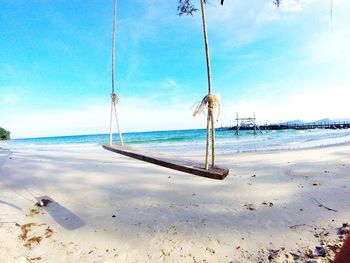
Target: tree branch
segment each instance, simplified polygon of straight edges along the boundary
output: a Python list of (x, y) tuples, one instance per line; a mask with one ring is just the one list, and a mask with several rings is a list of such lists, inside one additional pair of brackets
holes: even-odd
[[(178, 5), (177, 9), (179, 17), (180, 16), (185, 15), (189, 15), (193, 16), (193, 13), (198, 11), (198, 9), (192, 4), (192, 0), (178, 0)], [(274, 0), (273, 2), (275, 5), (279, 7), (280, 6), (281, 0)], [(220, 0), (221, 5), (225, 4), (224, 3), (224, 0)], [(207, 3), (207, 0), (206, 0), (203, 2)]]

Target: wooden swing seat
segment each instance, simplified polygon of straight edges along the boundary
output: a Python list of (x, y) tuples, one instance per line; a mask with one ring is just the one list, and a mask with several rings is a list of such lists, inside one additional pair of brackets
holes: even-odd
[(221, 168), (216, 166), (209, 166), (209, 170), (205, 170), (204, 164), (197, 163), (192, 161), (182, 160), (178, 158), (172, 158), (162, 155), (157, 155), (150, 153), (134, 149), (128, 146), (115, 145), (111, 146), (107, 145), (102, 145), (104, 149), (123, 155), (143, 161), (175, 170), (199, 176), (213, 179), (222, 180), (229, 174), (229, 169), (225, 168)]

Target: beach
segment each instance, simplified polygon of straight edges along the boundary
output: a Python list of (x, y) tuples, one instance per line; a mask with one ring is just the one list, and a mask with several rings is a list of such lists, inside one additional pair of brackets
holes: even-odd
[(350, 1), (280, 0), (256, 1), (208, 1), (204, 0), (152, 1), (110, 1), (1, 1), (0, 16), (0, 169), (0, 263), (305, 263), (350, 263), (350, 118), (349, 114), (350, 52)]
[[(224, 181), (212, 180), (175, 171), (139, 161), (110, 152), (97, 145), (50, 147), (18, 147), (14, 149), (0, 149), (0, 262), (298, 262), (313, 257), (314, 262), (330, 262), (343, 240), (343, 236), (339, 231), (343, 224), (348, 223), (350, 211), (350, 143), (304, 149), (217, 154), (217, 165), (230, 168), (230, 173)], [(182, 156), (196, 161), (203, 161), (203, 155), (186, 153)]]

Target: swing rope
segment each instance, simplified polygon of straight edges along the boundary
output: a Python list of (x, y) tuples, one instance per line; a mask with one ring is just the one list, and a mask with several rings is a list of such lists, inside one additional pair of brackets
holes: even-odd
[[(197, 107), (193, 115), (194, 116), (201, 112), (207, 111), (207, 126), (206, 143), (205, 166), (205, 170), (209, 170), (209, 154), (210, 140), (211, 142), (211, 166), (215, 166), (215, 137), (214, 114), (214, 107), (218, 107), (220, 113), (220, 102), (218, 97), (212, 94), (212, 84), (210, 64), (210, 59), (208, 41), (207, 31), (206, 26), (205, 7), (204, 6), (205, 0), (201, 0), (201, 8), (203, 28), (206, 56), (207, 71), (208, 81), (208, 93), (202, 100)], [(116, 27), (116, 18), (117, 0), (114, 0), (114, 14), (112, 36), (112, 84), (111, 103), (110, 124), (109, 145), (112, 146), (113, 138), (112, 132), (113, 112), (115, 117), (117, 126), (120, 143), (123, 147), (123, 140), (122, 135), (120, 129), (116, 106), (119, 100), (118, 96), (115, 94), (114, 73), (115, 49)]]
[(212, 94), (212, 84), (210, 62), (210, 58), (208, 40), (206, 25), (206, 21), (205, 10), (204, 4), (205, 0), (201, 0), (201, 9), (203, 29), (204, 38), (206, 55), (207, 70), (208, 82), (208, 94), (203, 98), (201, 102), (197, 107), (193, 115), (196, 116), (199, 112), (203, 112), (207, 108), (207, 125), (206, 144), (205, 165), (205, 169), (208, 170), (209, 168), (209, 156), (210, 136), (211, 138), (211, 166), (215, 166), (215, 138), (214, 115), (214, 107), (217, 106), (220, 110), (220, 103), (218, 97)]
[(122, 135), (120, 129), (119, 123), (116, 106), (119, 100), (118, 96), (115, 94), (114, 89), (115, 91), (114, 84), (114, 74), (115, 48), (116, 28), (116, 18), (117, 0), (114, 0), (114, 13), (113, 20), (112, 41), (112, 83), (111, 104), (110, 123), (109, 144), (111, 146), (113, 142), (112, 126), (113, 120), (113, 112), (115, 117), (117, 126), (120, 143), (123, 147), (123, 140)]

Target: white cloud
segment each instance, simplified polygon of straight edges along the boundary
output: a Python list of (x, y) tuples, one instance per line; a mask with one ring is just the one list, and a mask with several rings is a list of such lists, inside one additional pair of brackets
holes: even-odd
[(17, 104), (20, 100), (19, 96), (17, 94), (11, 93), (4, 93), (6, 94), (2, 94), (1, 98), (3, 102), (3, 103), (8, 104)]
[[(222, 109), (220, 119), (216, 126), (234, 124), (235, 115), (237, 111), (242, 116), (250, 116), (255, 112), (259, 123), (284, 121), (298, 119), (306, 121), (312, 121), (324, 118), (349, 118), (348, 103), (348, 98), (350, 94), (350, 81), (339, 86), (327, 85), (310, 87), (301, 89), (297, 92), (276, 98), (264, 85), (248, 92), (259, 92), (259, 96), (252, 97), (248, 96), (244, 99), (238, 99), (222, 98)], [(12, 138), (50, 136), (80, 134), (108, 133), (109, 129), (110, 105), (108, 101), (100, 102), (93, 104), (84, 103), (77, 108), (36, 112), (22, 112), (9, 116), (2, 116), (1, 124), (12, 132)], [(204, 114), (193, 119), (191, 106), (195, 103), (191, 98), (176, 104), (170, 104), (165, 107), (157, 105), (152, 98), (123, 97), (117, 107), (122, 132), (163, 130), (197, 128), (205, 128), (206, 118)], [(113, 129), (116, 133), (116, 124)]]
[[(315, 0), (284, 0), (280, 6), (280, 8), (283, 12), (290, 13), (295, 13), (303, 11), (305, 9), (312, 4), (316, 2)], [(319, 1), (317, 1), (318, 3), (319, 5)]]
[[(321, 5), (318, 1), (312, 0), (284, 0), (279, 9), (272, 1), (268, 0), (263, 1), (259, 0), (252, 0), (250, 1), (226, 1), (223, 7), (214, 8), (210, 5), (205, 9), (207, 10), (209, 34), (219, 38), (218, 42), (221, 43), (216, 49), (222, 52), (228, 51), (248, 45), (260, 39), (272, 34), (280, 34), (279, 29), (285, 24), (292, 23), (298, 23), (303, 20), (301, 18), (307, 10), (310, 13), (317, 13), (320, 8), (317, 8), (317, 5)], [(326, 2), (324, 4), (328, 6)]]
[[(10, 116), (2, 116), (2, 125), (12, 132), (12, 137), (17, 138), (66, 135), (79, 134), (84, 134), (107, 133), (109, 130), (110, 106), (108, 102), (104, 103), (100, 103), (93, 105), (88, 104), (76, 105), (76, 108), (51, 110), (45, 111), (19, 112)], [(138, 131), (149, 131), (169, 129), (178, 129), (197, 128), (205, 126), (205, 117), (192, 118), (191, 102), (185, 102), (178, 104), (159, 107), (151, 98), (128, 97), (130, 98), (123, 98), (117, 106), (119, 121), (123, 132)], [(113, 130), (116, 131), (116, 125)]]
[(306, 56), (306, 60), (312, 63), (324, 63), (332, 61), (337, 59), (341, 59), (345, 64), (345, 62), (349, 63), (350, 53), (349, 49), (350, 43), (350, 29), (348, 24), (344, 24), (346, 25), (334, 26), (333, 30), (327, 31), (323, 31), (316, 34), (312, 37), (310, 43), (309, 42), (304, 50)]
[(237, 111), (241, 115), (251, 116), (255, 111), (258, 122), (266, 123), (301, 119), (304, 121), (314, 121), (325, 118), (332, 118), (336, 119), (341, 118), (348, 118), (350, 117), (348, 109), (348, 99), (350, 95), (350, 80), (349, 82), (336, 86), (331, 85), (315, 86), (306, 87), (293, 94), (287, 94), (277, 100), (268, 96), (255, 97), (253, 98), (249, 97), (235, 101), (231, 101), (229, 105), (227, 100), (223, 106), (223, 117), (219, 124), (224, 125), (230, 125), (234, 124), (234, 119)]
[(178, 86), (175, 80), (171, 78), (167, 77), (169, 78), (167, 78), (163, 81), (160, 84), (161, 87), (168, 88), (173, 88)]

